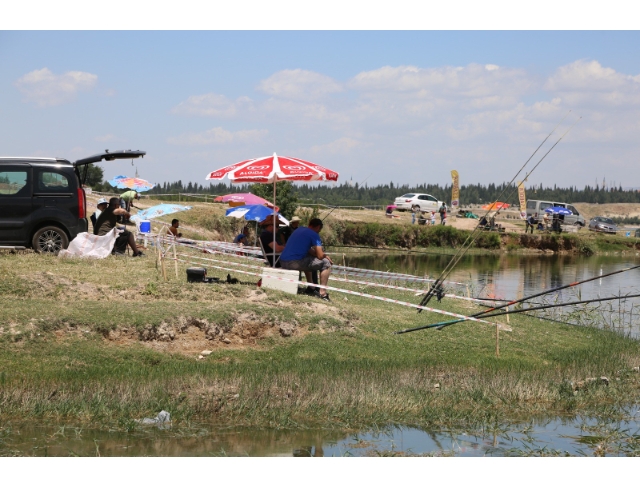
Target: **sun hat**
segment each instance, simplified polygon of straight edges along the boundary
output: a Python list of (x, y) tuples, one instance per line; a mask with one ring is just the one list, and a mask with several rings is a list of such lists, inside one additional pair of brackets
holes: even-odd
[(259, 225), (262, 226), (267, 226), (271, 224), (274, 224), (274, 218), (276, 222), (275, 224), (277, 227), (280, 222), (274, 215), (269, 215), (269, 216), (262, 221), (261, 221)]
[(97, 201), (96, 206), (99, 206), (101, 204), (108, 204), (108, 202), (105, 198), (101, 198)]
[(300, 222), (301, 220), (298, 216), (294, 216), (290, 221), (290, 223), (296, 222)]

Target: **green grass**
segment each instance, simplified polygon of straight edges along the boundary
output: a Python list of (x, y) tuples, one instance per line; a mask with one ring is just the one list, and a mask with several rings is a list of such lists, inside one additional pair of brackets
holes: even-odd
[[(500, 332), (500, 357), (495, 357), (495, 327), (467, 322), (438, 331), (430, 330), (395, 336), (394, 330), (442, 321), (443, 316), (333, 291), (331, 305), (312, 298), (255, 289), (256, 278), (235, 274), (245, 285), (187, 285), (182, 264), (178, 279), (169, 265), (169, 282), (162, 281), (151, 255), (144, 259), (115, 259), (85, 262), (31, 254), (0, 254), (0, 303), (3, 313), (0, 335), (0, 418), (68, 418), (125, 429), (132, 427), (132, 419), (156, 414), (161, 408), (171, 412), (175, 421), (203, 420), (221, 425), (291, 428), (331, 427), (348, 429), (374, 425), (474, 426), (521, 420), (541, 415), (588, 413), (604, 405), (619, 407), (639, 399), (638, 376), (630, 370), (640, 364), (639, 342), (606, 331), (555, 324), (520, 315), (511, 318), (512, 333)], [(465, 302), (446, 299), (431, 306), (467, 315), (477, 310)], [(349, 288), (414, 302), (419, 299), (406, 293), (353, 286)], [(594, 385), (574, 392), (571, 382), (602, 376), (610, 377), (609, 386)], [(283, 324), (296, 326), (292, 337), (282, 337), (278, 328)], [(172, 329), (174, 340), (159, 339), (161, 329)], [(195, 360), (201, 350), (213, 350), (204, 360)], [(227, 271), (211, 272), (225, 278)]]

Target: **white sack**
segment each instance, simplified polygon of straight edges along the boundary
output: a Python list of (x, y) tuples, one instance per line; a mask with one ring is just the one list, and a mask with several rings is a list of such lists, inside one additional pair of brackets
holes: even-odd
[(85, 232), (80, 233), (70, 242), (68, 249), (59, 251), (58, 257), (75, 257), (103, 259), (110, 255), (113, 249), (117, 235), (115, 227), (110, 232), (103, 236), (99, 236)]

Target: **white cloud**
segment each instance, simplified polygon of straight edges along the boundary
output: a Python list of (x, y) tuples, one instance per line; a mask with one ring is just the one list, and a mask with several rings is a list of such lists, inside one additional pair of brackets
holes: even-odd
[(574, 105), (578, 104), (616, 106), (627, 104), (640, 104), (640, 75), (633, 76), (620, 73), (611, 68), (603, 67), (599, 62), (580, 60), (561, 67), (547, 80), (545, 86), (546, 90), (560, 94), (567, 103)]
[(207, 145), (222, 145), (236, 143), (241, 143), (256, 142), (262, 140), (267, 134), (269, 130), (245, 130), (233, 132), (226, 130), (221, 127), (216, 127), (200, 133), (185, 134), (178, 136), (169, 138), (168, 143), (176, 145), (196, 146)]
[(190, 96), (186, 101), (182, 102), (172, 109), (170, 113), (185, 115), (192, 115), (222, 117), (233, 117), (237, 115), (242, 111), (252, 110), (253, 101), (247, 97), (241, 97), (235, 100), (231, 100), (223, 95), (212, 93), (207, 94)]
[(357, 74), (348, 84), (352, 89), (362, 92), (412, 93), (418, 98), (433, 97), (454, 97), (475, 98), (499, 96), (504, 97), (518, 96), (532, 89), (532, 78), (523, 70), (502, 68), (495, 65), (485, 65), (471, 64), (464, 67), (419, 68), (414, 66), (385, 67)]
[(78, 91), (89, 91), (94, 87), (98, 79), (97, 75), (85, 72), (77, 71), (72, 71), (59, 75), (54, 74), (47, 67), (39, 70), (35, 70), (24, 75), (15, 82), (15, 86), (22, 92), (26, 101), (35, 103), (41, 106), (53, 106), (72, 101)]
[(362, 145), (362, 142), (350, 137), (342, 137), (327, 144), (321, 145), (315, 145), (311, 147), (311, 152), (315, 154), (323, 153), (335, 155), (336, 154), (345, 154)]
[(296, 99), (302, 99), (317, 98), (334, 93), (343, 91), (342, 86), (330, 77), (315, 72), (299, 69), (285, 70), (277, 72), (268, 78), (260, 82), (257, 89), (271, 96), (279, 98)]

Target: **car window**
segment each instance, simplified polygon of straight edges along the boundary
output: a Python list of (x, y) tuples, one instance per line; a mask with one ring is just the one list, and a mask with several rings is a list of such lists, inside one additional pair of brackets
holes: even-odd
[(574, 215), (579, 216), (579, 213), (575, 207), (571, 205), (567, 205), (567, 209), (571, 211)]
[(419, 195), (418, 198), (420, 200), (429, 200), (428, 196), (426, 195)]
[(414, 194), (413, 194), (409, 193), (411, 194), (406, 194), (400, 197), (403, 198), (408, 198), (406, 199), (412, 198), (416, 195)]
[(25, 170), (0, 170), (0, 196), (6, 196), (17, 195), (24, 188), (26, 188), (28, 177), (28, 172)]
[(527, 209), (535, 209), (537, 201), (533, 200), (534, 201), (528, 201), (527, 204)]
[(61, 173), (50, 171), (42, 171), (38, 173), (37, 184), (38, 191), (48, 193), (54, 192), (67, 193), (71, 192), (71, 186), (68, 177)]
[(434, 197), (430, 195), (427, 195), (427, 199), (434, 202), (437, 202), (437, 199)]
[(540, 210), (541, 212), (545, 210), (547, 208), (549, 208), (553, 206), (553, 203), (547, 202), (541, 202), (540, 205)]
[(613, 220), (609, 218), (601, 218), (600, 221), (604, 223), (610, 224), (614, 224)]

